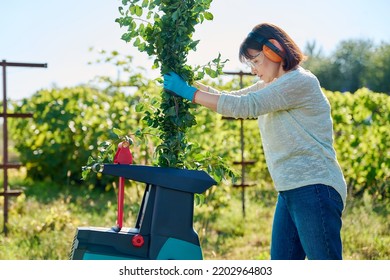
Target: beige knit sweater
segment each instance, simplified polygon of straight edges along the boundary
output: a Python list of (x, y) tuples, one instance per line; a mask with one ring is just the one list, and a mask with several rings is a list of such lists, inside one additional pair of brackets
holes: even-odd
[(285, 191), (312, 184), (324, 184), (334, 187), (340, 194), (345, 205), (347, 192), (346, 184), (333, 147), (333, 126), (330, 105), (320, 86), (316, 77), (310, 72), (300, 67), (295, 70), (288, 72), (268, 85), (260, 81), (249, 87), (238, 91), (228, 92), (220, 92), (214, 89), (209, 91), (221, 94), (217, 106), (217, 112), (225, 116), (240, 118), (258, 118), (261, 136), (267, 165), (277, 191)]

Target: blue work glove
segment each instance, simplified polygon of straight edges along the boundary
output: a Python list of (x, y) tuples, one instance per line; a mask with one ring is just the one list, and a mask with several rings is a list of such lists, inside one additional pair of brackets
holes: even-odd
[(173, 93), (183, 98), (193, 101), (195, 92), (197, 91), (197, 88), (191, 86), (180, 77), (180, 76), (173, 72), (169, 72), (169, 73), (164, 75), (164, 89)]

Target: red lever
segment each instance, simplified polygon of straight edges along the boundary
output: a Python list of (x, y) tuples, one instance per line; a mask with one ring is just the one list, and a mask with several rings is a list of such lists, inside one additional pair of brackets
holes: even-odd
[[(120, 143), (119, 142), (117, 151), (114, 157), (114, 163), (119, 164), (132, 164), (133, 160), (133, 158), (131, 152), (129, 148), (129, 143), (125, 141), (124, 141)], [(119, 177), (118, 190), (118, 203), (117, 222), (116, 227), (112, 228), (118, 232), (121, 230), (123, 224), (123, 220), (124, 198), (124, 190), (125, 178), (123, 177)]]
[(131, 152), (129, 148), (130, 144), (127, 142), (125, 141), (118, 144), (118, 148), (114, 157), (114, 163), (121, 164), (132, 164), (133, 160), (133, 158)]

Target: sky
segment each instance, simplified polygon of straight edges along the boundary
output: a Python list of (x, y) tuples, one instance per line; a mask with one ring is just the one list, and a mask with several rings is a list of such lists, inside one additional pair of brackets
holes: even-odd
[[(14, 100), (29, 97), (40, 89), (49, 89), (53, 87), (69, 87), (87, 83), (97, 75), (108, 75), (117, 78), (118, 72), (112, 65), (88, 64), (99, 58), (98, 50), (115, 51), (135, 57), (132, 64), (146, 68), (145, 75), (151, 78), (158, 77), (158, 70), (151, 70), (152, 60), (145, 53), (141, 53), (130, 44), (120, 39), (125, 30), (114, 20), (120, 16), (118, 9), (121, 0), (0, 0), (0, 59), (9, 62), (34, 63), (47, 63), (48, 68), (7, 67), (7, 98)], [(189, 53), (188, 60), (190, 65), (203, 65), (221, 54), (223, 59), (230, 59), (225, 67), (226, 71), (248, 70), (238, 60), (238, 49), (241, 42), (255, 25), (264, 22), (274, 23), (284, 29), (303, 50), (307, 43), (315, 41), (325, 55), (331, 54), (342, 40), (357, 39), (371, 39), (376, 45), (382, 42), (390, 43), (390, 0), (280, 0), (274, 1), (252, 0), (213, 0), (209, 11), (214, 15), (214, 19), (197, 26), (193, 37), (200, 41), (196, 52)]]

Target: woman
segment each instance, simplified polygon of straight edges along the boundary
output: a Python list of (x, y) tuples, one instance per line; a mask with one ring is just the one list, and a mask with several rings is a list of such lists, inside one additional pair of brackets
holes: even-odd
[(278, 194), (272, 230), (271, 259), (342, 259), (342, 244), (340, 234), (342, 223), (342, 212), (345, 206), (346, 196), (346, 184), (333, 147), (333, 131), (330, 106), (315, 76), (300, 66), (304, 56), (294, 41), (280, 28), (271, 24), (261, 24), (254, 27), (240, 47), (239, 56), (241, 61), (250, 65), (252, 72), (259, 77), (260, 81), (247, 88), (229, 93), (221, 92), (198, 83), (197, 88), (189, 85), (173, 72), (164, 75), (164, 88), (195, 103), (205, 106), (225, 116), (240, 118), (250, 118), (257, 117), (267, 165)]

